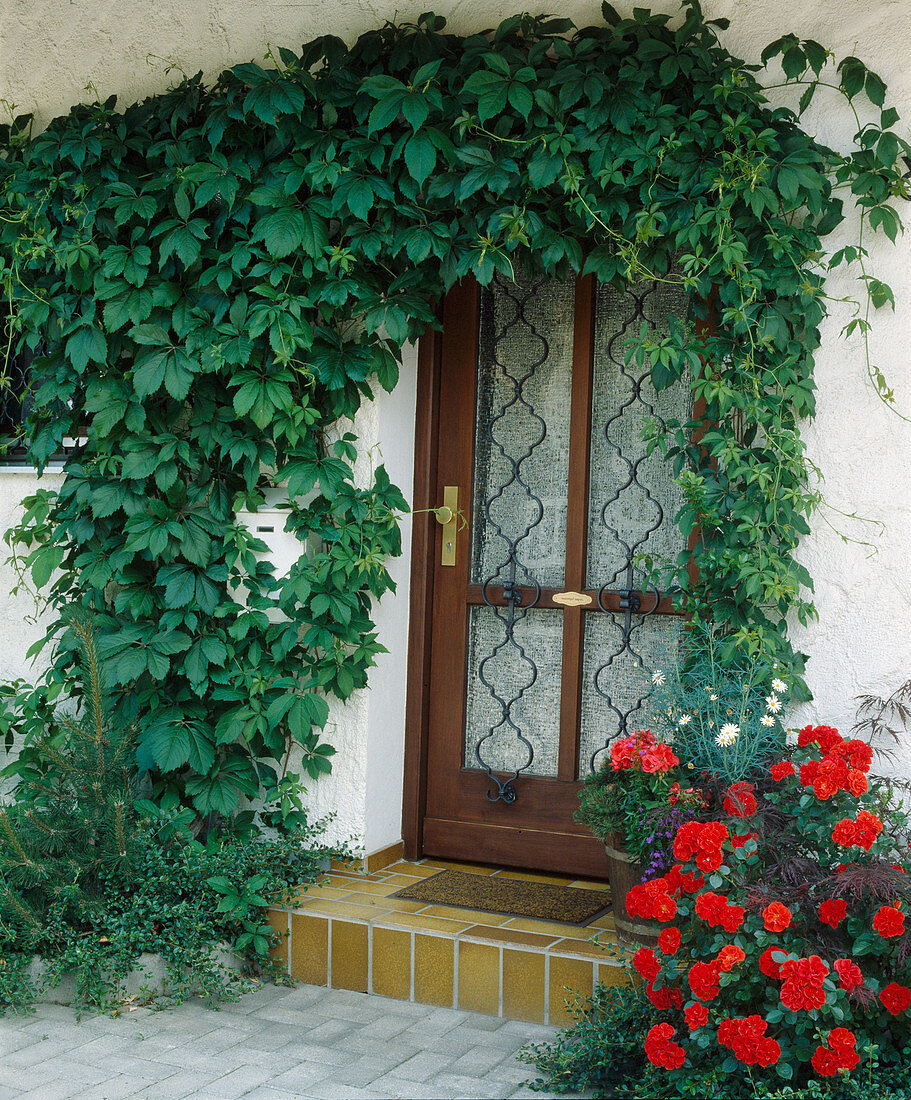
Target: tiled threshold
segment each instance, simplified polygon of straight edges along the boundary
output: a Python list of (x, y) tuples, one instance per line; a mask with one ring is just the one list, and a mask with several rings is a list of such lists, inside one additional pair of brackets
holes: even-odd
[(611, 916), (601, 916), (584, 927), (439, 905), (391, 897), (397, 890), (446, 868), (606, 891), (604, 883), (432, 860), (399, 862), (370, 874), (334, 869), (303, 893), (288, 899), (287, 907), (269, 909), (272, 925), (287, 937), (279, 955), (293, 978), (310, 984), (365, 992), (437, 1006), (452, 1007), (496, 1016), (562, 1026), (573, 1021), (566, 1002), (590, 996), (597, 981), (608, 986), (626, 981)]

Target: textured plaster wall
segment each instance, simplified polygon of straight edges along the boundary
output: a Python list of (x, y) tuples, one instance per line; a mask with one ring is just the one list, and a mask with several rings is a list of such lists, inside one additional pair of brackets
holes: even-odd
[[(811, 655), (809, 678), (817, 701), (801, 713), (847, 728), (854, 717), (853, 697), (862, 690), (888, 692), (911, 675), (909, 548), (911, 541), (911, 437), (909, 426), (884, 408), (864, 380), (863, 347), (837, 339), (849, 308), (835, 304), (816, 360), (820, 412), (805, 432), (809, 454), (820, 469), (827, 505), (800, 554), (816, 580), (819, 621), (804, 629), (795, 625), (794, 639)], [(117, 95), (122, 103), (160, 91), (179, 79), (179, 70), (212, 78), (227, 65), (263, 57), (269, 43), (294, 47), (318, 34), (333, 33), (348, 39), (391, 18), (406, 22), (431, 6), (428, 0), (336, 0), (332, 3), (290, 3), (283, 0), (11, 0), (0, 0), (0, 96), (44, 122), (85, 97)], [(402, 726), (408, 594), (407, 553), (392, 567), (400, 588), (376, 609), (381, 638), (391, 651), (374, 672), (371, 690), (332, 710), (333, 735), (339, 750), (334, 775), (311, 786), (316, 809), (338, 811), (335, 834), (363, 837), (368, 852), (398, 839), (400, 827)], [(755, 61), (763, 45), (787, 30), (822, 41), (840, 56), (855, 53), (881, 72), (906, 123), (911, 117), (911, 13), (908, 0), (872, 0), (868, 3), (776, 0), (703, 0), (705, 13), (733, 20), (722, 39), (736, 53)], [(911, 415), (911, 233), (895, 249), (883, 241), (872, 242), (871, 268), (896, 289), (897, 310), (877, 314), (872, 353), (894, 387), (899, 406)], [(395, 481), (410, 493), (413, 444), (413, 358), (395, 395), (382, 398), (358, 419), (362, 439), (378, 444)], [(31, 607), (24, 599), (9, 600), (10, 572), (0, 571), (0, 677), (24, 673), (24, 651), (39, 629), (25, 621)], [(436, 8), (459, 33), (482, 29), (526, 6), (513, 0), (438, 0)], [(820, 95), (805, 122), (821, 139), (837, 146), (849, 139), (852, 127), (843, 110)], [(34, 484), (26, 476), (0, 474), (0, 526), (8, 526), (14, 505)], [(570, 2), (560, 9), (580, 24), (599, 20), (600, 3)], [(855, 291), (840, 275), (828, 283), (833, 298)], [(911, 747), (906, 745), (895, 766), (906, 774), (911, 766)], [(673, 0), (654, 0), (655, 10), (678, 11)], [(875, 553), (846, 539), (873, 541)], [(628, 11), (633, 4), (616, 0), (616, 7)], [(907, 224), (911, 203), (900, 205)], [(848, 518), (854, 512), (871, 522)]]

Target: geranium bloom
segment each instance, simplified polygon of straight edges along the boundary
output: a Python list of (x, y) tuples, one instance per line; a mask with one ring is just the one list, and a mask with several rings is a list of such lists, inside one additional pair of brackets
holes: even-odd
[(891, 906), (882, 906), (873, 917), (873, 926), (882, 938), (891, 938), (904, 934), (904, 914), (898, 909)]
[(719, 973), (718, 967), (713, 963), (700, 962), (693, 963), (688, 974), (687, 979), (694, 996), (703, 1001), (709, 1001), (718, 995), (719, 989), (718, 981)]
[(676, 1069), (683, 1065), (686, 1055), (682, 1047), (671, 1040), (676, 1033), (674, 1028), (668, 1023), (660, 1023), (652, 1027), (647, 1034), (644, 1044), (645, 1053), (649, 1061), (654, 1065), (669, 1069)]
[(854, 988), (863, 985), (864, 981), (862, 973), (859, 967), (849, 959), (835, 959), (833, 966), (839, 977), (839, 984), (842, 989), (849, 992)]
[(857, 846), (869, 851), (883, 827), (881, 820), (875, 815), (861, 809), (854, 821), (847, 818), (840, 820), (833, 829), (832, 834), (833, 841), (843, 847)]
[(731, 905), (726, 897), (710, 891), (700, 895), (696, 900), (695, 907), (696, 914), (712, 927), (722, 927), (732, 933), (738, 930), (744, 920), (744, 908), (737, 906)]
[(788, 760), (783, 760), (770, 767), (770, 775), (774, 781), (779, 782), (787, 777), (795, 774), (795, 768), (792, 762)]
[(695, 1002), (687, 1007), (684, 1011), (684, 1018), (691, 1032), (697, 1028), (706, 1024), (708, 1019), (708, 1010), (706, 1006), (699, 1002)]
[(660, 743), (646, 750), (641, 755), (642, 770), (648, 773), (666, 772), (680, 763), (679, 759), (666, 744)]
[(685, 823), (679, 828), (675, 837), (673, 849), (675, 858), (682, 861), (693, 858), (699, 870), (709, 873), (718, 869), (723, 861), (721, 846), (728, 836), (728, 829), (723, 823), (715, 821), (704, 823), (691, 821)]
[(679, 929), (675, 927), (670, 927), (662, 930), (658, 937), (658, 946), (662, 953), (669, 956), (673, 956), (679, 948), (681, 941), (681, 933)]
[(650, 982), (657, 978), (661, 971), (661, 965), (652, 949), (643, 947), (637, 950), (633, 958), (633, 965), (635, 970), (645, 979)]
[(766, 1038), (767, 1020), (757, 1015), (752, 1015), (745, 1018), (728, 1018), (719, 1025), (717, 1036), (720, 1045), (728, 1047), (737, 1059), (747, 1065), (759, 1065), (767, 1067), (778, 1062), (781, 1053), (780, 1046), (775, 1040)]
[(780, 902), (771, 902), (763, 911), (763, 919), (766, 930), (773, 932), (780, 932), (787, 928), (791, 923), (792, 915), (789, 909)]
[(872, 762), (872, 747), (859, 739), (851, 739), (846, 744), (846, 759), (850, 767), (864, 773), (868, 772)]
[(817, 954), (807, 958), (787, 959), (781, 964), (780, 971), (783, 982), (780, 997), (783, 1004), (792, 1011), (819, 1009), (825, 1002), (825, 991), (822, 984), (829, 972), (829, 968)]
[(745, 959), (745, 953), (739, 946), (733, 945), (726, 945), (720, 949), (716, 961), (721, 971), (728, 972)]
[(640, 758), (642, 753), (656, 745), (655, 739), (650, 730), (636, 730), (626, 737), (613, 742), (610, 752), (611, 764), (614, 771), (618, 771), (628, 768), (637, 769), (640, 765)]
[(811, 1061), (812, 1066), (820, 1076), (831, 1076), (842, 1070), (852, 1070), (859, 1062), (859, 1057), (856, 1053), (856, 1037), (849, 1029), (838, 1027), (830, 1030), (826, 1047), (817, 1046)]
[(666, 986), (656, 989), (654, 981), (649, 981), (646, 990), (646, 995), (655, 1008), (662, 1011), (667, 1011), (680, 1008), (682, 1004), (682, 995), (679, 990)]
[(911, 989), (897, 983), (893, 982), (883, 988), (879, 994), (879, 998), (884, 1007), (894, 1016), (906, 1011), (911, 1003)]
[(753, 792), (754, 788), (752, 784), (745, 782), (738, 782), (729, 787), (723, 801), (723, 809), (726, 814), (740, 818), (745, 818), (754, 814), (757, 807), (757, 802)]
[(829, 925), (833, 928), (837, 928), (841, 921), (845, 918), (847, 910), (847, 902), (842, 899), (826, 899), (821, 902), (818, 908), (818, 913), (820, 921)]
[(773, 952), (780, 952), (785, 955), (784, 950), (776, 945), (771, 945), (764, 950), (759, 959), (759, 967), (761, 972), (774, 980), (781, 980), (780, 968), (780, 964), (775, 962), (773, 958)]
[(869, 784), (866, 776), (863, 772), (856, 769), (850, 769), (848, 773), (847, 786), (848, 791), (853, 795), (857, 797), (867, 792)]

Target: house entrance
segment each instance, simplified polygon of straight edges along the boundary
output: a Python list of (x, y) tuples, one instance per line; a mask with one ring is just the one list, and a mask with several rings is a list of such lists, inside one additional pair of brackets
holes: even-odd
[(651, 418), (688, 420), (691, 398), (688, 378), (658, 394), (650, 384), (648, 363), (626, 362), (626, 340), (644, 324), (659, 330), (686, 310), (686, 294), (676, 285), (648, 282), (621, 293), (587, 278), (562, 282), (519, 274), (514, 282), (498, 275), (487, 289), (467, 280), (447, 295), (434, 355), (423, 355), (423, 370), (435, 373), (421, 388), (436, 410), (426, 427), (425, 502), (436, 509), (424, 536), (425, 622), (412, 640), (412, 681), (420, 665), (423, 707), (411, 706), (410, 720), (423, 723), (423, 765), (417, 815), (423, 820), (414, 853), (587, 875), (604, 875), (604, 849), (573, 819), (582, 778), (601, 761), (612, 740), (641, 722), (652, 669), (672, 661), (682, 621), (666, 595), (648, 586), (648, 567), (676, 560), (686, 544), (672, 520), (684, 501), (669, 465), (657, 450), (649, 455), (642, 428)]

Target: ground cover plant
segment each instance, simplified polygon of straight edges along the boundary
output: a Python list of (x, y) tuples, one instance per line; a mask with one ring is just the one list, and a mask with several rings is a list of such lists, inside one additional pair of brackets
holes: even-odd
[[(0, 272), (9, 314), (5, 343), (11, 353), (34, 352), (26, 451), (40, 471), (68, 436), (82, 440), (66, 459), (63, 486), (35, 494), (11, 540), (20, 564), (57, 613), (75, 603), (96, 613), (119, 721), (136, 725), (136, 755), (156, 801), (175, 796), (200, 814), (230, 816), (242, 799), (272, 785), (292, 750), (314, 778), (331, 767), (327, 701), (362, 687), (379, 648), (369, 608), (392, 585), (383, 561), (401, 548), (396, 519), (405, 502), (379, 464), (363, 485), (354, 477), (357, 441), (347, 421), (377, 389), (395, 386), (401, 345), (435, 322), (435, 302), (460, 277), (512, 273), (516, 261), (559, 278), (581, 271), (620, 288), (643, 279), (680, 280), (692, 296), (692, 313), (659, 338), (644, 328), (629, 353), (649, 364), (659, 390), (689, 371), (703, 419), (659, 426), (656, 436), (688, 497), (676, 520), (687, 536), (699, 528), (691, 559), (664, 563), (665, 583), (696, 615), (722, 623), (739, 645), (777, 656), (799, 692), (804, 658), (787, 642), (786, 618), (811, 616), (810, 577), (792, 555), (816, 502), (798, 423), (814, 411), (813, 356), (826, 306), (825, 265), (854, 264), (863, 297), (849, 330), (867, 332), (870, 305), (889, 305), (892, 293), (867, 270), (864, 239), (824, 261), (825, 239), (844, 220), (842, 193), (859, 209), (862, 232), (896, 235), (900, 224), (889, 200), (906, 191), (900, 154), (907, 150), (881, 80), (857, 58), (832, 59), (818, 42), (785, 36), (764, 52), (803, 93), (797, 112), (770, 103), (756, 72), (723, 46), (724, 20), (705, 20), (696, 0), (686, 0), (676, 20), (638, 8), (626, 19), (605, 2), (601, 24), (577, 30), (566, 20), (516, 15), (489, 32), (460, 39), (435, 15), (368, 33), (350, 48), (332, 36), (225, 71), (210, 88), (198, 76), (140, 105), (82, 104), (35, 136), (24, 116), (4, 130), (0, 175)], [(290, 496), (288, 526), (303, 542), (300, 560), (280, 581), (235, 513), (278, 486)], [(798, 117), (816, 93), (835, 95), (857, 121), (855, 143), (844, 152), (825, 147), (802, 129)], [(51, 677), (64, 676), (73, 649), (64, 636)], [(888, 401), (883, 374), (869, 361), (870, 377)]]
[[(143, 798), (134, 757), (133, 730), (114, 721), (107, 705), (103, 668), (91, 625), (77, 614), (69, 625), (78, 642), (83, 679), (39, 729), (34, 717), (20, 758), (4, 772), (16, 782), (12, 796), (0, 802), (0, 1008), (23, 1009), (37, 993), (55, 986), (64, 974), (75, 978), (78, 1004), (99, 1008), (117, 1004), (120, 983), (145, 952), (163, 957), (172, 999), (196, 990), (212, 1001), (237, 994), (249, 985), (223, 957), (234, 951), (247, 960), (247, 973), (278, 975), (270, 954), (279, 941), (265, 918), (265, 908), (316, 879), (326, 859), (347, 854), (319, 843), (319, 829), (308, 827), (299, 794), (289, 781), (262, 810), (238, 815), (228, 827), (205, 828), (205, 822), (174, 799), (164, 806)], [(43, 970), (30, 970), (35, 956), (44, 961)], [(15, 698), (5, 697), (0, 703), (14, 706)]]

